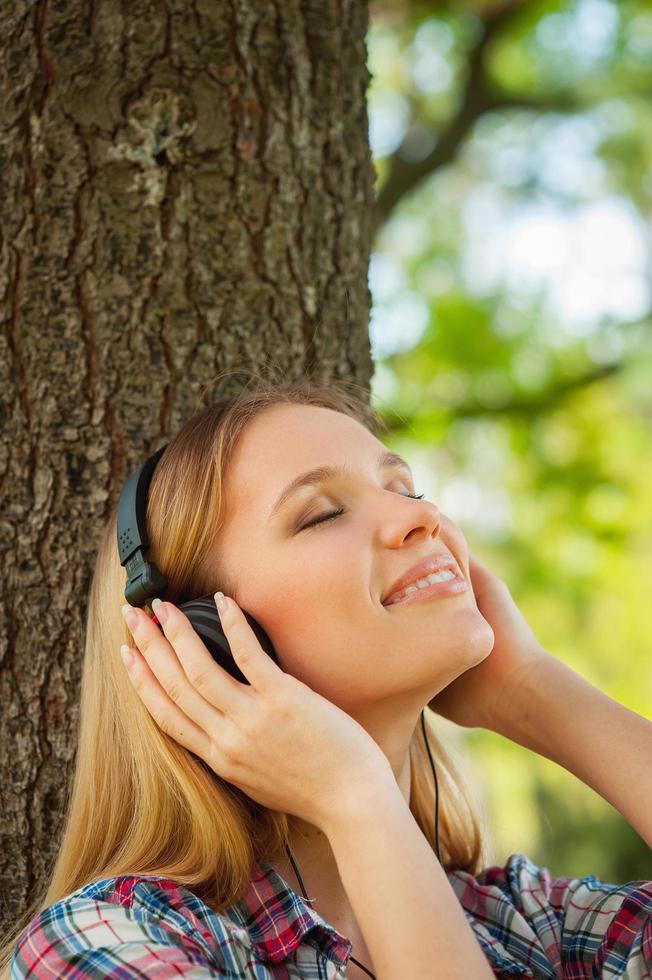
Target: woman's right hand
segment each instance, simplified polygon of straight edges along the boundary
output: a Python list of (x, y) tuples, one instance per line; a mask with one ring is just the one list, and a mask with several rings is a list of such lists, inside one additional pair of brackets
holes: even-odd
[(297, 816), (323, 829), (348, 798), (357, 798), (387, 778), (396, 783), (386, 756), (365, 729), (348, 714), (277, 665), (262, 648), (236, 601), (229, 598), (221, 623), (238, 667), (250, 683), (246, 685), (232, 678), (213, 658), (183, 612), (168, 601), (157, 608), (157, 620), (167, 613), (163, 635), (144, 610), (134, 609), (138, 621), (131, 630), (136, 644), (135, 661), (127, 670), (136, 691), (160, 729), (207, 763), (215, 773), (267, 808)]

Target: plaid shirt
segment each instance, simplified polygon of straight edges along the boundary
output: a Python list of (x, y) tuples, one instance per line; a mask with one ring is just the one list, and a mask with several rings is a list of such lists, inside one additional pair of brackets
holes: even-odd
[[(84, 886), (40, 913), (21, 933), (11, 960), (10, 978), (112, 978), (118, 980), (137, 978), (232, 978), (329, 980), (344, 977), (352, 944), (323, 919), (265, 861), (256, 868), (246, 896), (217, 915), (187, 888), (156, 875), (111, 877)], [(489, 867), (475, 877), (467, 872), (449, 872), (448, 879), (496, 977), (566, 978), (573, 980), (603, 978), (652, 978), (652, 881), (636, 881), (621, 885), (604, 884), (595, 877), (552, 877), (547, 868), (539, 868), (524, 855), (515, 854), (502, 866)]]

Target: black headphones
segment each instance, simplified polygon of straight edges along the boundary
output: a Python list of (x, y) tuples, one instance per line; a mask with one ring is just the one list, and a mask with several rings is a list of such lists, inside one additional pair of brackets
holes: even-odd
[[(167, 579), (154, 563), (146, 560), (145, 551), (150, 547), (146, 524), (146, 508), (149, 488), (155, 467), (166, 448), (166, 444), (147, 459), (127, 480), (120, 496), (117, 518), (117, 541), (121, 565), (127, 569), (127, 580), (123, 596), (130, 605), (140, 607), (147, 605), (151, 612), (151, 599), (162, 596), (167, 586)], [(236, 664), (220, 622), (213, 594), (182, 602), (178, 607), (186, 616), (214, 659), (228, 674), (241, 683), (250, 684)], [(241, 609), (264, 651), (278, 664), (278, 656), (267, 633), (252, 615)], [(438, 814), (439, 797), (437, 776), (426, 734), (423, 710), (421, 720), (423, 735), (434, 776), (436, 797), (435, 808), (435, 835), (437, 852), (440, 862)], [(154, 614), (153, 621), (161, 628)]]
[[(146, 508), (149, 489), (154, 470), (167, 444), (146, 460), (144, 464), (129, 477), (123, 489), (118, 506), (117, 529), (118, 546), (121, 564), (126, 568), (128, 579), (124, 593), (125, 599), (130, 605), (140, 607), (147, 605), (151, 612), (151, 599), (162, 596), (167, 586), (167, 579), (154, 563), (146, 560), (144, 552), (150, 547), (146, 524)], [(213, 594), (182, 602), (178, 607), (187, 617), (216, 662), (233, 677), (241, 683), (250, 683), (237, 666), (220, 622)], [(269, 636), (258, 622), (243, 609), (243, 613), (263, 649), (278, 665), (278, 658)], [(152, 619), (161, 628), (155, 614)]]

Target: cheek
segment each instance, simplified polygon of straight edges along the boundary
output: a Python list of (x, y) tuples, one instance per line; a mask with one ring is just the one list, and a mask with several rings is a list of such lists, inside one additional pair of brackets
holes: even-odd
[(310, 599), (294, 587), (281, 589), (273, 595), (259, 595), (260, 609), (260, 622), (270, 637), (278, 656), (281, 669), (298, 677), (304, 664), (310, 661), (324, 633), (320, 619), (320, 612), (315, 610), (314, 599)]
[(355, 640), (356, 635), (367, 634), (373, 629), (372, 624), (361, 624), (359, 615), (355, 626), (345, 615), (332, 612), (343, 603), (309, 602), (299, 597), (288, 599), (283, 595), (283, 602), (266, 618), (271, 638), (277, 652), (281, 669), (303, 682), (313, 690), (335, 703), (340, 703), (343, 692), (349, 691), (354, 701), (370, 674), (363, 665), (369, 656), (367, 643), (362, 650)]
[(445, 515), (441, 513), (441, 535), (444, 542), (463, 565), (465, 570), (468, 571), (469, 555), (468, 545), (464, 535), (460, 528), (451, 520)]

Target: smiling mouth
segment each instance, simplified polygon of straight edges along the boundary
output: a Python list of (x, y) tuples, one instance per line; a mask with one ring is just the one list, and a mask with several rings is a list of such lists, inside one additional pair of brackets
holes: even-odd
[(467, 580), (459, 574), (455, 574), (449, 568), (438, 572), (425, 576), (389, 597), (383, 604), (386, 607), (398, 605), (409, 605), (435, 598), (441, 598), (458, 594), (468, 591), (469, 586)]

